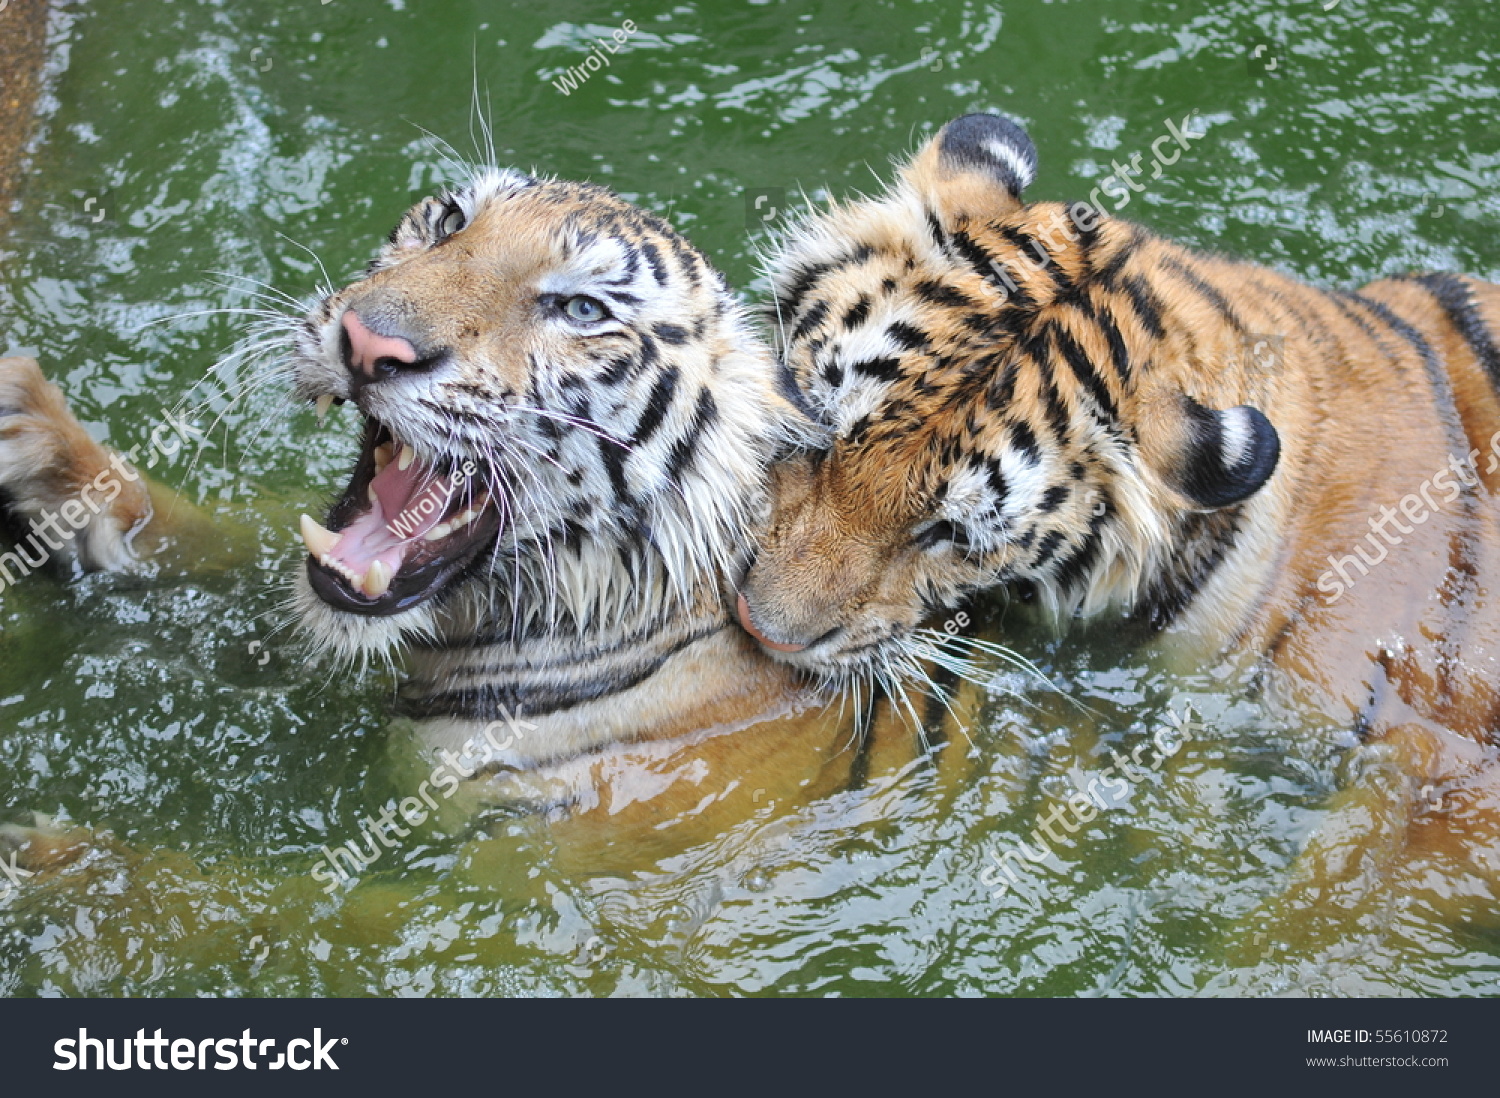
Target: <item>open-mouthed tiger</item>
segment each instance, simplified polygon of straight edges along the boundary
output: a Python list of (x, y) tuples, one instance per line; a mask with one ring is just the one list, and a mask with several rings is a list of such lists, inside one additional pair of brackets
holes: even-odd
[[(1364, 846), (1395, 858), (1403, 851), (1475, 861), (1491, 880), (1500, 875), (1500, 503), (1500, 288), (1471, 278), (1438, 274), (1386, 279), (1354, 292), (1320, 290), (1265, 268), (1192, 252), (1085, 204), (1023, 203), (1037, 154), (1022, 129), (995, 115), (968, 115), (946, 125), (903, 169), (885, 194), (813, 214), (791, 229), (770, 264), (784, 358), (832, 443), (772, 470), (773, 516), (737, 600), (743, 625), (784, 663), (836, 680), (857, 675), (919, 625), (981, 589), (1003, 587), (1060, 615), (1127, 615), (1187, 657), (1247, 656), (1270, 682), (1398, 760), (1400, 776), (1346, 791), (1353, 812), (1368, 812)], [(1326, 848), (1310, 855), (1324, 884), (1362, 870), (1331, 829)]]
[[(797, 671), (767, 658), (735, 623), (729, 578), (741, 574), (764, 510), (766, 469), (778, 450), (801, 445), (813, 431), (794, 387), (716, 270), (667, 224), (599, 187), (488, 169), (459, 190), (421, 202), (407, 213), (363, 276), (266, 334), (286, 343), (296, 393), (326, 414), (335, 402), (357, 405), (363, 428), (351, 478), (321, 523), (304, 515), (301, 530), (310, 554), (296, 580), (296, 613), (315, 646), (349, 662), (402, 661), (400, 708), (429, 764), (436, 759), (470, 799), (553, 810), (601, 808), (601, 829), (626, 832), (634, 817), (652, 829), (678, 816), (745, 816), (775, 801), (802, 802), (865, 772), (886, 728), (908, 763), (923, 737), (885, 703), (861, 714), (863, 750), (851, 750), (853, 713), (828, 708)], [(120, 569), (177, 542), (189, 508), (152, 503), (152, 487), (121, 457), (90, 441), (33, 361), (0, 359), (0, 486), (19, 534), (75, 501), (83, 528), (68, 548), (83, 569)], [(453, 793), (447, 782), (421, 791), (429, 806)]]

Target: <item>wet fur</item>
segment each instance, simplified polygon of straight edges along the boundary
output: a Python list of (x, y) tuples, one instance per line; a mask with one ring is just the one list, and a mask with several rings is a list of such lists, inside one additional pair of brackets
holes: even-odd
[[(807, 647), (777, 659), (834, 678), (847, 677), (977, 590), (1004, 587), (1033, 599), (1058, 617), (1127, 614), (1176, 637), (1180, 652), (1261, 660), (1274, 685), (1398, 759), (1402, 784), (1347, 792), (1348, 802), (1389, 822), (1372, 863), (1436, 844), (1495, 872), (1500, 734), (1500, 619), (1491, 600), (1499, 587), (1500, 287), (1452, 274), (1385, 279), (1354, 292), (1318, 289), (1266, 268), (1187, 250), (1134, 225), (1066, 204), (1022, 202), (1036, 159), (1029, 140), (1011, 123), (976, 115), (949, 126), (902, 169), (887, 194), (810, 215), (770, 260), (784, 360), (835, 439), (825, 450), (773, 469), (773, 516), (744, 587), (755, 627), (771, 641)], [(1330, 602), (1330, 559), (1353, 553), (1384, 505), (1394, 507), (1440, 470), (1477, 452), (1479, 476), (1389, 552), (1392, 559)], [(1345, 850), (1312, 876), (1324, 882), (1353, 873), (1362, 860)], [(1280, 339), (1279, 361), (1267, 364), (1252, 353), (1262, 334)]]

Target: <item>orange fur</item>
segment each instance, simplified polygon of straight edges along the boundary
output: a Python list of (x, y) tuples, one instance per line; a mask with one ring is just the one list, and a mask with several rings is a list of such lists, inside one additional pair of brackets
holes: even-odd
[[(1170, 630), (1201, 656), (1232, 650), (1266, 661), (1302, 704), (1396, 753), (1409, 785), (1382, 800), (1401, 850), (1440, 847), (1480, 861), (1497, 842), (1500, 738), (1500, 619), (1491, 600), (1500, 583), (1500, 287), (1452, 275), (1379, 281), (1354, 294), (1318, 290), (1269, 269), (1188, 251), (1132, 225), (1055, 203), (1028, 204), (983, 167), (984, 150), (1013, 142), (1010, 163), (1024, 163), (1029, 143), (994, 124), (988, 146), (934, 137), (883, 197), (832, 209), (795, 230), (773, 272), (788, 363), (835, 436), (828, 448), (773, 469), (773, 519), (743, 589), (757, 634), (795, 650), (775, 657), (813, 671), (844, 674), (978, 588), (1015, 584), (1063, 613), (1121, 609)], [(1330, 563), (1355, 550), (1389, 508), (1409, 507), (1428, 496), (1384, 564), (1344, 585)], [(1434, 499), (1431, 479), (1476, 457), (1476, 482)], [(1441, 827), (1420, 790), (1462, 790)]]

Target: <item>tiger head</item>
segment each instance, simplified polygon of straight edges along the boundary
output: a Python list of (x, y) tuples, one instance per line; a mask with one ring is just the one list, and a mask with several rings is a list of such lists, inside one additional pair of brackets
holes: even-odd
[(770, 269), (782, 355), (832, 443), (771, 470), (772, 518), (739, 592), (741, 624), (779, 659), (836, 679), (847, 673), (897, 668), (916, 647), (919, 627), (984, 588), (1011, 583), (1056, 611), (1135, 603), (1172, 559), (1186, 528), (1254, 495), (1276, 467), (1280, 441), (1265, 416), (1251, 407), (1211, 408), (1235, 403), (1232, 384), (1188, 376), (1184, 362), (1151, 361), (1162, 309), (1134, 264), (1143, 233), (1081, 204), (1023, 204), (1020, 194), (1035, 174), (1036, 150), (1019, 127), (994, 115), (970, 115), (950, 123), (919, 152), (884, 195), (817, 213), (790, 230)]
[(514, 632), (619, 620), (635, 605), (659, 612), (671, 601), (699, 601), (743, 553), (773, 448), (803, 418), (786, 396), (794, 392), (714, 268), (667, 224), (600, 187), (487, 169), (463, 187), (410, 208), (362, 277), (320, 300), (297, 326), (292, 354), (296, 393), (325, 411), (334, 401), (355, 403), (364, 418), (360, 451), (349, 483), (321, 523), (305, 516), (302, 530), (310, 555), (296, 594), (302, 621), (316, 639), (348, 656), (386, 651), (403, 638), (439, 633), (458, 604)]

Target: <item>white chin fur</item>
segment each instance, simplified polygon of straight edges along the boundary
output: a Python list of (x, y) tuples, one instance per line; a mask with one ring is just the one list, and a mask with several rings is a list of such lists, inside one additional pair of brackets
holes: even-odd
[(338, 663), (363, 667), (372, 663), (389, 664), (402, 644), (403, 638), (434, 635), (435, 625), (431, 604), (425, 604), (399, 614), (387, 616), (368, 616), (338, 610), (325, 603), (312, 589), (304, 567), (299, 567), (294, 584), (294, 611), (299, 628), (319, 654), (333, 657)]

